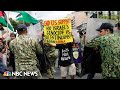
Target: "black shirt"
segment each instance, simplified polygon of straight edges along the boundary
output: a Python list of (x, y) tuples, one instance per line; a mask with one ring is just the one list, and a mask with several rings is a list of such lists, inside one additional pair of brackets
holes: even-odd
[(56, 45), (56, 49), (59, 49), (59, 65), (62, 66), (68, 66), (73, 63), (73, 59), (72, 48), (72, 43), (67, 43), (66, 45), (60, 44)]

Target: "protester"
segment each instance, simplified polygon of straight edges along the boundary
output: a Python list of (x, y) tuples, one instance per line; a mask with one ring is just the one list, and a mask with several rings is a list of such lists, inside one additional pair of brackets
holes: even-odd
[(27, 29), (26, 25), (22, 24), (21, 24), (19, 25), (18, 25), (17, 29), (18, 35), (19, 33), (18, 37), (17, 37), (13, 40), (10, 42), (10, 49), (13, 54), (14, 54), (15, 62), (15, 68), (17, 72), (35, 72), (37, 73), (37, 77), (36, 75), (34, 76), (20, 76), (14, 78), (18, 79), (41, 79), (42, 77), (40, 72), (38, 68), (39, 66), (39, 62), (37, 58), (37, 55), (41, 53), (42, 53), (42, 49), (38, 43), (36, 42), (37, 41), (27, 36)]
[(102, 67), (102, 75), (104, 79), (120, 79), (120, 37), (117, 35), (113, 34), (113, 26), (109, 23), (102, 23), (102, 24), (99, 29), (96, 30), (100, 32), (99, 33), (100, 37), (96, 38), (90, 42), (86, 44), (86, 47), (96, 47), (100, 46), (100, 50), (102, 62), (101, 69)]
[(7, 48), (7, 44), (6, 46), (5, 43), (3, 40), (3, 35), (5, 32), (3, 26), (2, 22), (1, 24), (0, 22), (0, 35), (2, 35), (0, 39), (0, 44), (1, 42), (0, 48), (3, 50), (1, 51), (3, 56), (2, 62), (7, 66), (7, 58), (5, 54)]
[(6, 49), (8, 49), (8, 45), (6, 45), (3, 43), (3, 39), (1, 37), (0, 40), (0, 51), (2, 54), (2, 61), (5, 66), (7, 66), (7, 60), (6, 53)]
[[(12, 66), (13, 70), (14, 72), (15, 70), (15, 66), (14, 55), (11, 51), (12, 50), (8, 50), (10, 51), (9, 55), (9, 65)], [(9, 40), (8, 45), (9, 47), (9, 43), (16, 38), (16, 34), (15, 33), (11, 33), (10, 36), (10, 42)]]
[(11, 41), (12, 40), (16, 38), (16, 34), (15, 33), (11, 33), (10, 36)]
[(80, 47), (80, 43), (73, 43), (72, 49), (73, 51), (73, 60), (75, 64), (76, 68), (76, 75), (80, 77), (80, 64), (82, 60), (82, 52)]
[[(6, 57), (7, 56), (3, 53), (6, 51), (7, 47), (5, 47), (5, 44), (4, 46), (3, 41), (1, 37), (0, 39), (0, 73), (3, 75), (5, 71), (8, 71), (7, 65), (6, 60), (7, 62)], [(7, 77), (8, 79), (10, 78), (8, 77)]]
[[(0, 72), (3, 76), (5, 71), (9, 71), (6, 65), (3, 64), (2, 60), (3, 56), (1, 52), (0, 53)], [(9, 76), (6, 76), (6, 78), (10, 79)]]
[[(1, 37), (0, 40), (0, 73), (3, 74), (4, 74), (4, 72), (8, 70), (7, 65), (7, 59), (5, 54), (4, 54), (7, 48), (7, 46), (5, 44), (4, 46), (3, 37)], [(6, 32), (4, 32), (3, 24), (1, 23), (0, 23), (0, 31), (1, 35), (2, 35)], [(8, 79), (10, 78), (8, 77), (7, 77)]]
[(48, 44), (55, 47), (58, 49), (59, 49), (59, 62), (61, 74), (62, 79), (66, 79), (67, 73), (67, 69), (69, 66), (69, 74), (72, 80), (73, 79), (74, 79), (75, 74), (76, 76), (76, 69), (73, 59), (72, 46), (74, 45), (70, 42), (71, 43), (57, 44), (52, 44), (54, 43)]

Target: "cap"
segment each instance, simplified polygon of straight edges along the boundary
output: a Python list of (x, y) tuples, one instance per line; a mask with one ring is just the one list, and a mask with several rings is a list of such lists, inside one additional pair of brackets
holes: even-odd
[(102, 29), (113, 29), (113, 25), (109, 23), (102, 23), (102, 25), (100, 26), (101, 27), (95, 30), (100, 31)]
[(27, 30), (27, 29), (26, 25), (22, 24), (19, 24), (17, 28), (17, 30), (20, 30), (18, 31), (23, 30)]

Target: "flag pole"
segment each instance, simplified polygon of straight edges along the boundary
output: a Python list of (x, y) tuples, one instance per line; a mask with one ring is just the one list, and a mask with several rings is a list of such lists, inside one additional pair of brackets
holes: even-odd
[(7, 23), (7, 31), (9, 36), (10, 36), (10, 32), (8, 28), (8, 22), (9, 16), (9, 12), (8, 10), (8, 14)]
[[(9, 12), (8, 10), (8, 14), (7, 23), (7, 28), (8, 36), (10, 36), (10, 32), (8, 28), (8, 22), (9, 16)], [(6, 38), (6, 47), (8, 44), (8, 40)], [(8, 48), (7, 50), (6, 48), (6, 58), (7, 56)]]

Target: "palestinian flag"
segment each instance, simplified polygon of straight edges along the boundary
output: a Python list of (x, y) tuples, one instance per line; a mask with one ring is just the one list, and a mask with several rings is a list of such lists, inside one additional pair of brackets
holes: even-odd
[(25, 11), (14, 11), (18, 13), (19, 13), (16, 17), (17, 19), (15, 20), (23, 21), (27, 23), (30, 23), (34, 25), (38, 23), (39, 21), (30, 14), (30, 10), (29, 12)]
[(21, 14), (19, 14), (16, 16), (16, 20), (20, 21), (24, 21), (24, 20)]
[(9, 20), (8, 18), (7, 20), (7, 16), (5, 12), (4, 11), (0, 11), (0, 24), (1, 22), (3, 26), (7, 27), (8, 24), (8, 28), (12, 31), (14, 31), (14, 29), (11, 24)]

